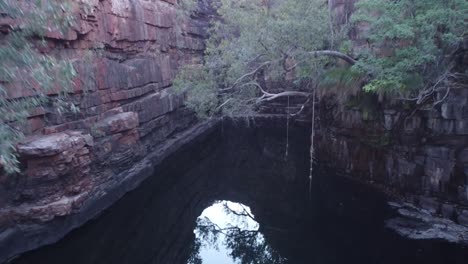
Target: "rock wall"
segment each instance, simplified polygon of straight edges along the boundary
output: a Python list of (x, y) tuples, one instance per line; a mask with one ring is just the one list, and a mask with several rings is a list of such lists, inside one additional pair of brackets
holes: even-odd
[[(387, 192), (425, 209), (431, 213), (449, 218), (460, 224), (468, 225), (468, 130), (468, 89), (452, 90), (447, 100), (442, 104), (434, 108), (429, 106), (417, 111), (405, 110), (400, 107), (392, 107), (379, 102), (376, 98), (370, 99), (375, 103), (371, 108), (361, 105), (344, 107), (333, 103), (328, 99), (323, 101), (319, 111), (320, 123), (317, 134), (316, 157), (319, 163), (325, 163), (332, 167), (341, 170), (342, 174), (378, 187)], [(442, 97), (445, 93), (436, 96)]]
[[(468, 89), (451, 89), (450, 94), (443, 103), (433, 107), (431, 103), (416, 110), (412, 107), (403, 103), (392, 104), (374, 96), (362, 94), (344, 104), (331, 96), (323, 99), (320, 106), (316, 157), (319, 161), (341, 170), (344, 174), (379, 187), (427, 210), (432, 213), (444, 216), (464, 225), (468, 224)], [(353, 13), (356, 0), (333, 0), (328, 3), (334, 15), (334, 20), (337, 25), (345, 23)], [(367, 24), (358, 24), (349, 35), (355, 50), (366, 44)], [(460, 49), (458, 63), (466, 69), (468, 62), (468, 44), (467, 40)], [(445, 97), (445, 91), (433, 95), (436, 101)]]
[[(172, 92), (171, 83), (179, 66), (184, 63), (200, 61), (203, 51), (210, 10), (190, 18), (181, 16), (176, 0), (85, 0), (86, 4), (91, 10), (86, 11), (82, 4), (77, 4), (74, 13), (77, 19), (76, 25), (65, 35), (54, 32), (46, 33), (47, 47), (40, 51), (62, 58), (73, 59), (78, 75), (74, 82), (71, 98), (81, 110), (78, 114), (59, 115), (55, 109), (41, 108), (32, 112), (25, 130), (29, 137), (18, 146), (23, 172), (19, 175), (0, 175), (0, 244), (27, 242), (10, 252), (2, 252), (0, 259), (54, 240), (105, 208), (148, 175), (153, 163), (174, 152), (176, 148), (207, 129), (210, 125), (195, 125), (197, 121), (193, 114), (183, 107), (184, 95), (178, 95)], [(55, 238), (38, 241), (37, 236), (41, 231), (36, 230), (35, 239), (28, 237), (27, 225), (40, 225), (55, 218), (73, 214), (87, 210), (87, 214), (59, 229)], [(30, 96), (30, 90), (17, 88), (8, 90), (9, 98), (20, 98)], [(13, 21), (1, 18), (0, 28), (7, 28)], [(192, 134), (185, 132), (189, 127)]]
[[(74, 59), (78, 73), (71, 98), (81, 109), (81, 113), (58, 115), (54, 109), (41, 108), (30, 114), (27, 128), (28, 138), (18, 146), (23, 168), (21, 176), (0, 175), (0, 247), (0, 261), (16, 254), (57, 240), (68, 232), (96, 215), (153, 173), (154, 165), (199, 135), (213, 128), (214, 123), (197, 124), (193, 114), (182, 106), (184, 98), (171, 92), (171, 83), (179, 64), (201, 60), (209, 17), (209, 10), (189, 19), (179, 19), (176, 0), (86, 0), (94, 11), (88, 13), (78, 7), (76, 13), (79, 23), (65, 36), (52, 32), (47, 35), (47, 47), (43, 51), (58, 57)], [(427, 209), (468, 226), (468, 90), (455, 90), (446, 102), (435, 109), (423, 109), (414, 113), (378, 104), (370, 111), (361, 107), (341, 107), (326, 99), (320, 106), (316, 158), (322, 163), (327, 163), (345, 174), (379, 186)], [(331, 8), (337, 12), (336, 23), (344, 23), (352, 12), (354, 0), (329, 1)], [(9, 90), (10, 98), (19, 98), (31, 95), (25, 89)], [(0, 29), (12, 22), (0, 19)], [(46, 225), (53, 220), (56, 224), (51, 227)]]
[[(247, 127), (245, 120), (230, 121), (226, 119), (210, 133), (187, 146), (156, 167), (156, 173), (147, 179), (134, 191), (129, 193), (109, 208), (106, 213), (73, 232), (56, 244), (26, 254), (12, 263), (45, 263), (50, 264), (67, 262), (71, 264), (94, 263), (152, 263), (177, 264), (187, 263), (187, 259), (191, 252), (195, 237), (196, 218), (216, 200), (228, 200), (242, 202), (251, 206), (255, 213), (255, 217), (273, 225), (296, 230), (298, 221), (304, 213), (303, 208), (307, 202), (305, 188), (300, 177), (307, 170), (308, 160), (304, 155), (309, 149), (302, 141), (308, 137), (307, 131), (291, 127), (291, 133), (295, 138), (291, 140), (289, 159), (284, 161), (284, 123), (282, 118), (277, 120), (258, 120)], [(293, 225), (286, 225), (284, 221), (290, 221)]]

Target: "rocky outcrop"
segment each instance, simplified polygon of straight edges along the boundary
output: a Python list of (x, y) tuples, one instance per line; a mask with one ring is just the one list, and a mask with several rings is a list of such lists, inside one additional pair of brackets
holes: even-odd
[(454, 222), (448, 219), (436, 217), (426, 210), (416, 207), (411, 204), (402, 204), (390, 203), (397, 211), (399, 215), (394, 218), (386, 220), (386, 226), (389, 228), (394, 230), (403, 236), (418, 240), (425, 239), (434, 239), (445, 240), (454, 243), (464, 244), (468, 243), (468, 227), (461, 225), (454, 224)]
[[(60, 133), (43, 136), (32, 136), (18, 146), (18, 152), (25, 160), (25, 166), (23, 170), (24, 177), (19, 178), (21, 189), (15, 193), (19, 199), (36, 201), (41, 200), (45, 203), (61, 199), (63, 194), (70, 195), (75, 195), (80, 193), (91, 185), (90, 176), (90, 169), (91, 161), (90, 150), (93, 146), (93, 139), (89, 134), (85, 135), (78, 131), (68, 131)], [(8, 197), (12, 200), (16, 197)]]
[(453, 90), (445, 103), (434, 108), (426, 107), (417, 111), (394, 108), (374, 100), (375, 104), (371, 108), (360, 106), (321, 108), (321, 121), (317, 143), (316, 159), (341, 170), (344, 174), (379, 187), (433, 213), (449, 218), (463, 225), (467, 225), (468, 187), (468, 166), (466, 154), (468, 149), (468, 131), (464, 128), (468, 122), (468, 117), (465, 112), (468, 108), (468, 89)]
[[(18, 253), (58, 239), (71, 229), (78, 226), (101, 211), (148, 176), (152, 166), (187, 141), (210, 127), (205, 125), (181, 139), (180, 134), (196, 124), (195, 116), (183, 107), (184, 95), (174, 93), (171, 86), (178, 67), (183, 63), (200, 61), (203, 51), (209, 14), (201, 12), (190, 19), (181, 14), (176, 0), (89, 0), (77, 2), (74, 12), (78, 21), (66, 35), (51, 31), (46, 34), (47, 45), (40, 51), (59, 57), (73, 60), (77, 72), (70, 98), (81, 110), (76, 114), (59, 114), (54, 108), (39, 108), (31, 113), (26, 129), (27, 139), (18, 146), (23, 172), (18, 175), (0, 175), (0, 245), (8, 247), (1, 250), (0, 260)], [(52, 220), (64, 216), (71, 216), (71, 220), (62, 226), (53, 234), (29, 226), (39, 227)], [(11, 99), (31, 96), (31, 90), (19, 88), (7, 91)], [(6, 28), (15, 21), (1, 19), (0, 28)], [(41, 232), (45, 232), (43, 239), (37, 239)], [(56, 92), (51, 91), (49, 96), (55, 96)]]
[[(341, 170), (342, 174), (379, 187), (383, 190), (423, 209), (430, 213), (449, 218), (458, 223), (467, 225), (468, 187), (468, 89), (457, 89), (453, 88), (446, 99), (435, 107), (431, 104), (416, 108), (403, 102), (397, 103), (370, 95), (358, 94), (346, 103), (331, 96), (325, 96), (317, 107), (318, 115), (316, 157), (319, 163), (325, 163), (334, 168)], [(334, 0), (328, 2), (335, 24), (340, 25), (348, 21), (354, 10), (354, 6), (357, 0)], [(368, 24), (355, 24), (349, 35), (355, 51), (366, 44)], [(465, 42), (459, 49), (459, 67), (466, 67), (466, 59), (468, 55), (468, 46)], [(434, 94), (435, 101), (442, 99), (446, 95), (445, 91)]]
[[(70, 97), (81, 109), (80, 113), (60, 115), (53, 109), (41, 108), (31, 113), (26, 130), (28, 139), (18, 146), (24, 173), (14, 176), (0, 175), (0, 261), (19, 253), (55, 241), (102, 211), (154, 173), (154, 166), (164, 158), (215, 126), (215, 122), (197, 124), (193, 114), (183, 107), (184, 96), (172, 92), (171, 84), (179, 64), (201, 61), (209, 15), (205, 12), (189, 19), (178, 16), (176, 0), (86, 0), (93, 12), (77, 9), (78, 22), (68, 34), (47, 33), (47, 45), (42, 52), (74, 60), (78, 74)], [(467, 93), (464, 89), (453, 92), (448, 100), (436, 109), (422, 109), (414, 113), (381, 105), (371, 111), (356, 107), (335, 107), (322, 104), (318, 116), (321, 120), (316, 143), (316, 157), (320, 163), (327, 163), (347, 175), (383, 188), (427, 209), (464, 224), (468, 224), (468, 211), (464, 206), (468, 205), (468, 113)], [(338, 14), (338, 24), (352, 12), (353, 1), (329, 1)], [(271, 157), (282, 157), (284, 151), (268, 147), (267, 143), (260, 155)], [(30, 97), (30, 91), (23, 89), (8, 90), (10, 98)], [(0, 33), (7, 23), (15, 22), (0, 20)], [(308, 153), (304, 152), (300, 161), (308, 163)]]
[[(96, 217), (105, 209), (112, 205), (130, 191), (140, 186), (143, 181), (149, 178), (154, 182), (168, 180), (161, 178), (161, 172), (157, 168), (165, 160), (172, 155), (186, 148), (205, 140), (214, 130), (219, 128), (217, 120), (200, 123), (167, 139), (165, 143), (154, 146), (154, 150), (142, 159), (126, 165), (131, 165), (130, 169), (123, 169), (115, 163), (112, 168), (112, 173), (107, 174), (93, 168), (97, 175), (90, 176), (91, 184), (87, 190), (72, 195), (63, 193), (55, 199), (50, 195), (46, 197), (51, 201), (44, 203), (24, 203), (12, 207), (2, 208), (0, 212), (0, 218), (2, 230), (0, 234), (0, 260), (5, 260), (16, 255), (38, 247), (56, 242), (74, 229), (79, 227), (91, 219)], [(36, 184), (34, 191), (39, 189)], [(190, 161), (190, 156), (186, 157)]]

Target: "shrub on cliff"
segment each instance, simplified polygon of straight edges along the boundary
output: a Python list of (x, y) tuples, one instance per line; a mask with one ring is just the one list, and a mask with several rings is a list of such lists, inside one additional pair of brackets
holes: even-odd
[[(219, 17), (213, 24), (203, 65), (187, 66), (180, 73), (175, 83), (177, 89), (188, 92), (188, 105), (202, 115), (211, 115), (220, 111), (228, 115), (247, 115), (255, 112), (257, 106), (261, 103), (283, 97), (300, 96), (310, 99), (312, 90), (330, 83), (344, 82), (344, 90), (356, 84), (368, 92), (387, 94), (393, 98), (401, 97), (421, 103), (441, 89), (447, 89), (449, 83), (453, 86), (462, 85), (467, 73), (455, 73), (449, 56), (463, 38), (466, 30), (467, 1), (461, 0), (401, 0), (397, 1), (383, 0), (363, 0), (359, 2), (349, 24), (337, 26), (334, 22), (333, 15), (326, 1), (316, 0), (221, 0), (215, 1)], [(355, 49), (347, 31), (364, 24), (370, 29), (366, 37), (368, 45)]]
[(19, 164), (15, 150), (17, 142), (22, 139), (27, 120), (31, 113), (44, 107), (49, 107), (59, 112), (66, 110), (78, 111), (78, 109), (72, 104), (64, 100), (76, 74), (71, 60), (60, 60), (39, 51), (47, 44), (44, 37), (48, 33), (65, 34), (73, 22), (73, 17), (70, 11), (70, 2), (64, 1), (31, 1), (1, 0), (0, 5), (0, 19), (5, 22), (0, 28), (0, 166), (8, 173), (19, 172)]
[(352, 17), (352, 21), (357, 25), (368, 24), (368, 29), (364, 36), (367, 41), (367, 47), (360, 52), (358, 63), (354, 66), (358, 70), (371, 76), (371, 81), (364, 86), (364, 90), (383, 92), (401, 96), (413, 96), (413, 100), (421, 103), (435, 91), (447, 89), (447, 86), (455, 87), (462, 84), (462, 79), (466, 77), (466, 72), (454, 72), (454, 54), (458, 49), (467, 33), (468, 23), (468, 2), (464, 0), (401, 0), (397, 1), (379, 0), (360, 0), (356, 5), (357, 11)]

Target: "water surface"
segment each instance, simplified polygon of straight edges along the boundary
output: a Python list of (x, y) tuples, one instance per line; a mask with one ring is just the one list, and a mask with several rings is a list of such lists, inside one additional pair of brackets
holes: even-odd
[[(468, 250), (461, 246), (440, 241), (408, 240), (385, 228), (385, 221), (394, 215), (384, 196), (366, 187), (336, 175), (333, 170), (316, 165), (311, 194), (308, 181), (309, 161), (309, 130), (299, 126), (290, 129), (288, 157), (285, 156), (286, 130), (275, 122), (268, 122), (254, 124), (236, 123), (226, 123), (210, 137), (180, 151), (156, 167), (155, 174), (142, 183), (140, 187), (129, 193), (97, 218), (71, 233), (59, 242), (25, 254), (14, 260), (14, 264), (35, 263), (105, 264), (132, 263), (178, 264), (195, 263), (215, 264), (262, 263), (373, 264), (416, 263), (433, 264), (468, 264)], [(230, 201), (247, 208), (255, 220), (243, 228), (251, 233), (238, 232), (229, 237), (218, 236), (218, 251), (214, 249), (207, 222), (199, 221), (207, 216), (222, 228), (228, 225), (235, 225), (237, 220), (221, 215), (220, 201)], [(200, 227), (205, 227), (205, 237), (200, 234)]]

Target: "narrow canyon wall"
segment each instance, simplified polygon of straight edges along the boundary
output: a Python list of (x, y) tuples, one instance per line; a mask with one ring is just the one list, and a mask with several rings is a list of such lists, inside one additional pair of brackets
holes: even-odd
[[(362, 94), (344, 104), (332, 96), (323, 99), (320, 106), (316, 157), (319, 161), (342, 171), (344, 175), (351, 176), (361, 181), (369, 183), (398, 196), (431, 212), (451, 219), (461, 224), (468, 225), (468, 89), (454, 88), (443, 103), (434, 106), (430, 103), (417, 109), (401, 102), (392, 104), (387, 100), (380, 100), (375, 96)], [(330, 2), (338, 24), (346, 22), (353, 11), (354, 0), (338, 0)], [(350, 36), (356, 49), (365, 44), (366, 25), (358, 25)], [(460, 68), (468, 66), (468, 40), (460, 48), (457, 61)], [(445, 91), (434, 94), (435, 101), (442, 99), (445, 95)]]
[(316, 159), (322, 162), (341, 170), (344, 174), (376, 186), (422, 207), (433, 213), (442, 215), (468, 226), (468, 129), (468, 89), (453, 91), (448, 101), (435, 109), (423, 109), (411, 115), (412, 111), (380, 105), (375, 109), (371, 110), (358, 107), (321, 107), (320, 112), (321, 123), (318, 131)]
[[(184, 63), (200, 61), (203, 51), (210, 10), (190, 18), (181, 15), (176, 0), (85, 0), (87, 8), (77, 3), (74, 13), (78, 21), (66, 35), (51, 31), (46, 35), (47, 46), (40, 51), (60, 58), (73, 59), (77, 73), (70, 98), (80, 109), (80, 113), (59, 115), (53, 108), (38, 108), (30, 115), (25, 131), (28, 137), (18, 146), (23, 172), (18, 175), (0, 175), (0, 259), (48, 242), (47, 234), (41, 239), (41, 224), (57, 218), (85, 211), (79, 218), (60, 227), (50, 240), (58, 239), (68, 230), (96, 214), (138, 184), (142, 179), (150, 174), (152, 163), (161, 159), (206, 129), (207, 125), (196, 125), (196, 119), (192, 113), (183, 107), (184, 95), (177, 95), (172, 90), (171, 85), (178, 67)], [(30, 89), (13, 88), (8, 91), (9, 98), (19, 98), (31, 96)], [(14, 22), (3, 17), (0, 21), (0, 28), (7, 28)], [(33, 224), (39, 229), (22, 230)], [(7, 35), (9, 31), (1, 31), (0, 38)], [(52, 91), (49, 96), (57, 96)]]

